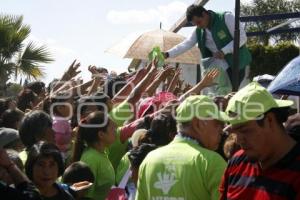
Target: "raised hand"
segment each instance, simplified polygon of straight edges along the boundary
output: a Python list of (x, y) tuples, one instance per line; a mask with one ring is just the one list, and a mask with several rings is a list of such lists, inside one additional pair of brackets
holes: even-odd
[(203, 87), (208, 87), (214, 85), (214, 80), (219, 74), (219, 70), (217, 69), (213, 69), (207, 73), (206, 74), (203, 79), (202, 79), (200, 83), (202, 86)]
[(81, 71), (77, 69), (80, 67), (80, 63), (78, 63), (80, 62), (76, 63), (76, 58), (71, 65), (69, 67), (66, 73), (65, 73), (67, 77), (68, 81), (69, 80), (73, 78), (78, 75)]

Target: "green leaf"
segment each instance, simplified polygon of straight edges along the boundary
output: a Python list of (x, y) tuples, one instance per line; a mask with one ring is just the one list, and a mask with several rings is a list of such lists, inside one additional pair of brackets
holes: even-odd
[(163, 54), (160, 49), (160, 47), (156, 46), (156, 48), (155, 46), (149, 54), (148, 57), (151, 62), (156, 59), (158, 61), (157, 66), (158, 68), (162, 68), (163, 67), (165, 63), (165, 59)]

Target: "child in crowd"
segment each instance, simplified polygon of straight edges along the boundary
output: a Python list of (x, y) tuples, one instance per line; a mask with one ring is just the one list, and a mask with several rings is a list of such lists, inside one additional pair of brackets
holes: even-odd
[(56, 183), (57, 178), (63, 174), (64, 170), (64, 162), (61, 154), (58, 148), (53, 144), (41, 141), (34, 145), (29, 149), (28, 158), (25, 165), (25, 171), (27, 175), (33, 182), (39, 190), (44, 200), (73, 200), (73, 197), (66, 188), (60, 184)]
[[(78, 161), (73, 163), (67, 168), (66, 169), (63, 175), (62, 179), (65, 184), (72, 185), (75, 189), (76, 195), (76, 199), (79, 200), (88, 200), (92, 198), (85, 197), (88, 190), (87, 189), (93, 184), (95, 179), (93, 173), (87, 164), (83, 163), (85, 162)], [(76, 186), (80, 186), (79, 187), (75, 187)]]

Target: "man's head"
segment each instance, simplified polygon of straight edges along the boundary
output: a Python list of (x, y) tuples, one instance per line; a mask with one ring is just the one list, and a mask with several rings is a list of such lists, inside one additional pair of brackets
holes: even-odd
[(187, 21), (195, 25), (199, 28), (206, 28), (209, 24), (209, 14), (207, 10), (204, 7), (197, 5), (192, 4), (192, 5), (188, 7), (186, 11), (186, 15)]
[(191, 137), (195, 139), (200, 143), (207, 149), (216, 150), (219, 144), (223, 127), (223, 121), (226, 121), (226, 116), (224, 112), (219, 111), (217, 106), (212, 99), (206, 96), (202, 95), (195, 95), (187, 98), (180, 104), (176, 111), (176, 118), (178, 126), (178, 131)]
[(227, 115), (229, 115), (229, 121), (230, 125), (225, 129), (237, 135), (237, 142), (245, 152), (248, 157), (253, 160), (266, 160), (273, 150), (280, 135), (281, 134), (286, 134), (282, 123), (287, 120), (289, 108), (293, 103), (292, 101), (275, 100), (268, 91), (257, 83), (253, 82), (248, 85), (234, 95), (229, 102), (226, 111)]

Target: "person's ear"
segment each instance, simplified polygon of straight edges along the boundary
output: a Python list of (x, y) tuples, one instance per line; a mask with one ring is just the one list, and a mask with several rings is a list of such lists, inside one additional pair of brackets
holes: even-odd
[(98, 137), (100, 141), (102, 141), (104, 136), (104, 133), (101, 131), (98, 132)]
[(264, 126), (266, 126), (266, 127), (271, 129), (278, 128), (274, 126), (276, 123), (276, 117), (274, 113), (267, 113), (264, 120)]

